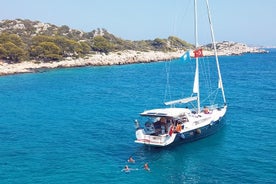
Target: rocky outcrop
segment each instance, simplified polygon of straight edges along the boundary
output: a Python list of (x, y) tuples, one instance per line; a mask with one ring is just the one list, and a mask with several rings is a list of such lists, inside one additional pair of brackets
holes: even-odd
[[(227, 41), (223, 41), (216, 44), (217, 51), (218, 55), (239, 55), (247, 53), (267, 53), (268, 51), (255, 47), (250, 47), (245, 44), (241, 43)], [(210, 51), (213, 49), (213, 45), (212, 44), (208, 44), (203, 47), (205, 56), (206, 55), (213, 55), (213, 51)]]

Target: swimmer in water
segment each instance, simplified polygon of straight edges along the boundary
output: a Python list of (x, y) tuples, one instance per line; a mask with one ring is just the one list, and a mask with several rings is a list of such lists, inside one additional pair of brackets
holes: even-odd
[(129, 163), (135, 163), (135, 161), (132, 157), (131, 155), (128, 160)]
[(150, 169), (147, 162), (146, 164), (145, 162), (144, 167), (144, 169), (148, 171), (150, 171)]
[(130, 167), (129, 169), (128, 165), (124, 165), (126, 166), (122, 169), (122, 171), (129, 172), (130, 171)]

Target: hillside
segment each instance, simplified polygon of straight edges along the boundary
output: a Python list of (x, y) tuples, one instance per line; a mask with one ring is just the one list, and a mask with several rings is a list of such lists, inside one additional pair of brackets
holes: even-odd
[(69, 57), (72, 58), (80, 58), (92, 53), (106, 53), (128, 50), (143, 51), (161, 51), (165, 52), (191, 48), (194, 46), (176, 37), (172, 36), (166, 39), (157, 38), (153, 40), (130, 41), (119, 38), (104, 29), (97, 29), (90, 32), (84, 32), (76, 29), (72, 29), (65, 25), (61, 26), (60, 27), (52, 24), (28, 20), (17, 19), (15, 20), (4, 20), (0, 21), (0, 57), (4, 62), (13, 63), (17, 63), (23, 61), (34, 60), (47, 62), (52, 61), (58, 61)]
[[(266, 53), (269, 51), (255, 47), (250, 47), (245, 44), (241, 43), (234, 42), (228, 41), (224, 41), (216, 44), (217, 52), (218, 50), (218, 55), (239, 55), (247, 53)], [(207, 55), (212, 55), (211, 50), (212, 48), (213, 50), (213, 46), (212, 44), (208, 44), (208, 45), (203, 46), (203, 49)]]

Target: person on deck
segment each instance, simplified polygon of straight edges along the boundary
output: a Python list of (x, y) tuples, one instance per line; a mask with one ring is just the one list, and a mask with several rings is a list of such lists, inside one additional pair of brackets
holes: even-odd
[(203, 109), (204, 114), (209, 114), (210, 112), (208, 108), (209, 107), (204, 107), (204, 111)]
[(181, 132), (182, 128), (182, 127), (181, 123), (178, 123), (175, 129), (176, 132)]

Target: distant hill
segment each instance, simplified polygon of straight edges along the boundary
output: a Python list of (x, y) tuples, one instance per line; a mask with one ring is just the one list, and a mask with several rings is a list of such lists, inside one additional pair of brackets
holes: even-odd
[(106, 54), (110, 52), (127, 50), (146, 51), (173, 51), (181, 49), (185, 50), (193, 47), (193, 45), (185, 41), (173, 36), (171, 36), (166, 39), (157, 38), (153, 40), (130, 41), (115, 36), (104, 29), (97, 29), (90, 32), (84, 32), (76, 29), (72, 29), (65, 25), (61, 26), (57, 26), (49, 23), (44, 23), (37, 21), (17, 19), (15, 20), (4, 20), (0, 21), (0, 59), (6, 62), (15, 63), (25, 60), (35, 60), (47, 62), (52, 61), (58, 61), (67, 57), (76, 58), (83, 57), (88, 54), (96, 52), (104, 53)]
[[(228, 41), (224, 41), (216, 44), (216, 48), (218, 52), (218, 55), (239, 55), (247, 53), (268, 53), (268, 51), (257, 47), (250, 47), (243, 43), (240, 43)], [(212, 44), (208, 44), (204, 46), (203, 47), (204, 51), (210, 55), (213, 55), (210, 53), (213, 48), (213, 46)], [(209, 54), (208, 52), (209, 50)]]

